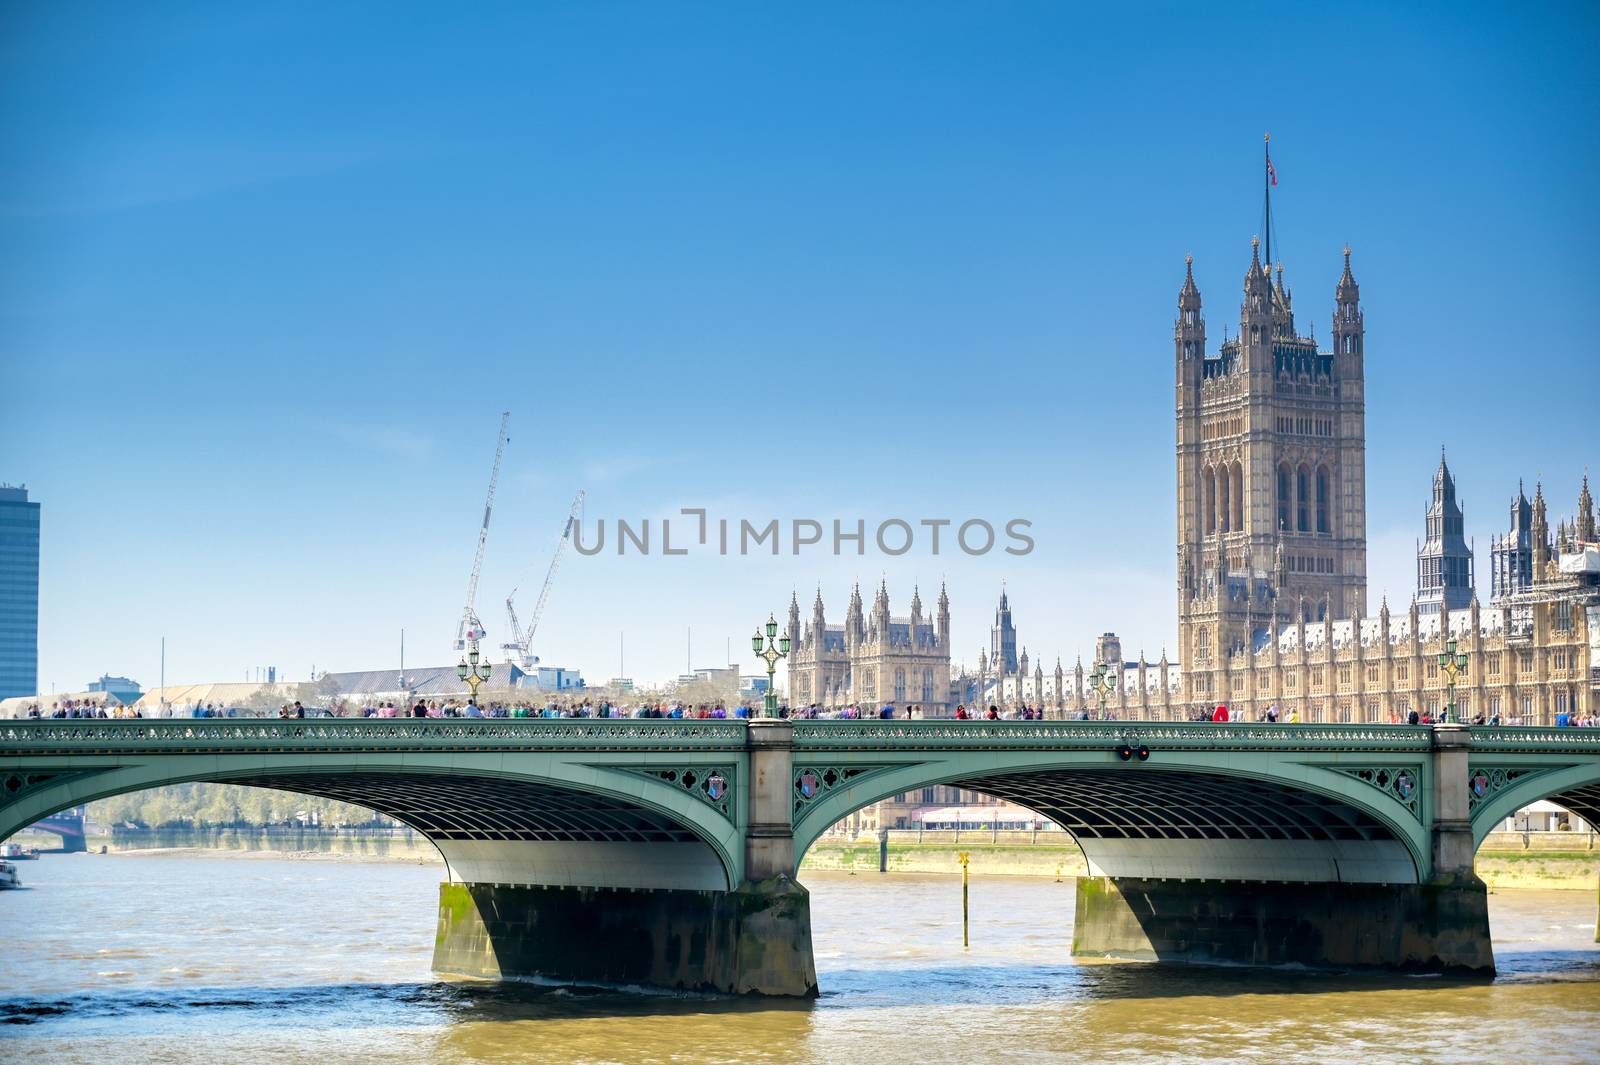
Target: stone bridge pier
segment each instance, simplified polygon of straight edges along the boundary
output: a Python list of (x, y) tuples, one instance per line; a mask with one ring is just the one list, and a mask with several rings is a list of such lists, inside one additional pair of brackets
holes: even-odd
[[(1330, 848), (1327, 862), (1297, 868), (1287, 862), (1275, 878), (1270, 865), (1240, 868), (1238, 880), (1227, 877), (1226, 861), (1184, 875), (1090, 876), (1078, 881), (1073, 954), (1171, 962), (1368, 968), (1494, 975), (1486, 887), (1474, 871), (1475, 840), (1468, 807), (1469, 732), (1460, 728), (1434, 730), (1432, 751), (1418, 773), (1429, 794), (1420, 809), (1431, 812), (1429, 875), (1411, 879), (1361, 868), (1386, 841), (1352, 841)], [(1084, 841), (1093, 871), (1097, 845)], [(1291, 859), (1290, 845), (1285, 841), (1283, 858)]]
[[(749, 725), (734, 796), (736, 820), (743, 828), (742, 850), (728, 870), (729, 884), (698, 880), (705, 866), (658, 867), (647, 855), (672, 844), (651, 840), (627, 843), (578, 875), (576, 882), (557, 886), (449, 880), (442, 884), (433, 966), (436, 971), (487, 978), (530, 977), (569, 982), (654, 986), (738, 994), (814, 997), (819, 994), (812, 949), (809, 893), (794, 879), (797, 865), (791, 811), (793, 728), (787, 721), (752, 720)], [(545, 857), (562, 863), (558, 848), (577, 845), (556, 843)], [(549, 881), (553, 873), (547, 860), (534, 875)]]

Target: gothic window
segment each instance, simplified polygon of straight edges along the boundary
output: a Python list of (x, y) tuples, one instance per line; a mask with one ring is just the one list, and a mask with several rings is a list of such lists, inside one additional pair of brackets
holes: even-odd
[(1236, 462), (1233, 466), (1232, 515), (1231, 513), (1230, 527), (1235, 531), (1242, 530), (1244, 526), (1243, 517), (1243, 495), (1242, 466)]
[(1297, 531), (1310, 532), (1309, 510), (1308, 470), (1302, 466), (1296, 472)]
[(1329, 516), (1328, 512), (1329, 480), (1328, 473), (1325, 467), (1319, 469), (1316, 475), (1316, 505), (1317, 533), (1329, 533)]
[(1279, 531), (1288, 531), (1290, 527), (1291, 499), (1290, 476), (1286, 467), (1280, 466), (1277, 475), (1278, 498), (1277, 503), (1278, 525)]
[(1570, 601), (1561, 601), (1557, 603), (1554, 627), (1555, 631), (1570, 631), (1572, 627), (1572, 605)]
[(929, 702), (933, 701), (933, 673), (931, 669), (924, 669), (922, 677), (922, 694), (921, 698), (923, 702)]
[(1208, 534), (1215, 532), (1216, 526), (1216, 478), (1213, 468), (1207, 467), (1202, 476), (1202, 508), (1203, 514), (1202, 521), (1203, 527)]
[(1210, 653), (1210, 646), (1209, 631), (1203, 628), (1199, 630), (1198, 638), (1197, 657), (1203, 660), (1209, 659)]
[(906, 683), (906, 674), (904, 669), (897, 669), (895, 673), (894, 686), (894, 701), (898, 703), (905, 701)]
[(1231, 510), (1231, 476), (1228, 466), (1223, 466), (1217, 472), (1217, 480), (1219, 487), (1219, 496), (1217, 508), (1217, 518), (1221, 531), (1229, 531), (1230, 527), (1229, 521)]

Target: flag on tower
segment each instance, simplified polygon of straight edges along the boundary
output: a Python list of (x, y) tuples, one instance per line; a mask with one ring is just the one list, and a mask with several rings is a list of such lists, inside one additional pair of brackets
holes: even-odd
[(1266, 166), (1271, 185), (1275, 187), (1277, 183), (1276, 171), (1270, 158), (1270, 153), (1266, 157)]

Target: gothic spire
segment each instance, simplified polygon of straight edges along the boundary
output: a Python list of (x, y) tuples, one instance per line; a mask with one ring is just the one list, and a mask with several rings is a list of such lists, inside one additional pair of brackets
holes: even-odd
[(1336, 288), (1336, 302), (1341, 304), (1355, 302), (1359, 300), (1359, 289), (1352, 272), (1351, 265), (1351, 246), (1347, 243), (1344, 248), (1344, 269)]
[(1193, 255), (1186, 255), (1185, 259), (1186, 267), (1186, 277), (1179, 296), (1178, 305), (1180, 310), (1198, 310), (1201, 306), (1201, 297), (1193, 276), (1192, 268), (1193, 260)]
[(1596, 521), (1593, 498), (1590, 491), (1587, 473), (1583, 478), (1578, 504), (1578, 512), (1576, 518), (1576, 538), (1586, 543), (1593, 543), (1596, 538)]

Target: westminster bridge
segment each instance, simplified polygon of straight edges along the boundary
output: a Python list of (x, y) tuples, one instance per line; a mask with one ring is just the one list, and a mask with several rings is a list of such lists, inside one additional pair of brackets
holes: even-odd
[(223, 782), (328, 797), (374, 809), (426, 834), (446, 860), (433, 967), (444, 972), (791, 995), (815, 995), (808, 894), (795, 878), (801, 857), (825, 830), (855, 810), (897, 794), (945, 783), (1018, 803), (1061, 825), (1082, 848), (1091, 874), (1077, 884), (1074, 954), (1184, 962), (1287, 963), (1493, 973), (1485, 889), (1472, 870), (1477, 844), (1516, 808), (1547, 798), (1600, 825), (1600, 730), (1503, 727), (1114, 722), (517, 719), (55, 720), (0, 722), (0, 840), (61, 810), (117, 794), (182, 782)]

